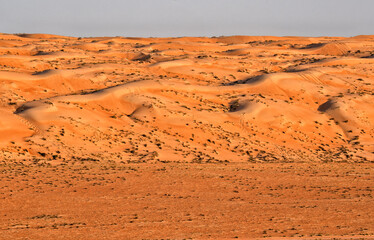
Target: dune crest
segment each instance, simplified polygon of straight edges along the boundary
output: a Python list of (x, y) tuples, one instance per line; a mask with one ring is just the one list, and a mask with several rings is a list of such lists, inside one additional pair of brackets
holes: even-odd
[(241, 36), (210, 38), (123, 38), (119, 37), (89, 38), (78, 38), (41, 34), (22, 34), (18, 35), (0, 34), (1, 119), (0, 124), (2, 157), (6, 159), (48, 159), (58, 163), (70, 158), (85, 156), (97, 160), (110, 159), (116, 161), (239, 162), (257, 161), (268, 162), (312, 162), (329, 161), (358, 162), (374, 161), (374, 153), (373, 68), (374, 43), (371, 36), (359, 36), (351, 38), (306, 38), (261, 36), (257, 37)]
[(79, 38), (42, 34), (0, 34), (0, 239), (301, 239), (374, 239), (373, 219), (374, 159), (374, 36), (340, 37), (289, 37), (255, 36), (156, 38), (99, 37)]

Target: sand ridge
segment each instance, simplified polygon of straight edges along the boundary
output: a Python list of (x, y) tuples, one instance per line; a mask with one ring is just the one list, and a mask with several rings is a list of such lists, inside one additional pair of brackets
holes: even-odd
[[(2, 127), (2, 132), (13, 132), (18, 136), (15, 143), (10, 133), (8, 141), (3, 137), (1, 154), (4, 159), (52, 159), (57, 163), (78, 156), (100, 159), (136, 161), (201, 161), (205, 162), (288, 161), (373, 161), (374, 142), (373, 105), (373, 52), (374, 43), (371, 36), (348, 38), (249, 37), (241, 36), (210, 38), (78, 38), (39, 34), (27, 34), (17, 35), (1, 34), (0, 41), (2, 56), (0, 56), (1, 110), (7, 113), (0, 117), (4, 123), (13, 118), (21, 119), (24, 124)], [(18, 152), (34, 148), (38, 149), (21, 156)]]
[(255, 36), (156, 38), (135, 38), (113, 37), (78, 38), (44, 34), (0, 34), (0, 239), (314, 239), (374, 239), (373, 213), (374, 99), (374, 36), (338, 37), (287, 37)]

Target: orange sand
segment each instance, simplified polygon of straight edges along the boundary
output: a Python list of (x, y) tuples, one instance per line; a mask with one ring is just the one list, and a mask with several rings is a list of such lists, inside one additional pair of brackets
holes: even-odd
[[(2, 183), (0, 203), (5, 212), (0, 218), (0, 231), (6, 240), (30, 236), (36, 239), (57, 238), (62, 235), (53, 225), (74, 239), (112, 239), (106, 231), (120, 231), (121, 216), (129, 222), (131, 214), (136, 213), (148, 220), (137, 220), (125, 228), (126, 238), (201, 238), (234, 237), (236, 232), (239, 237), (306, 237), (319, 234), (323, 236), (357, 236), (374, 234), (374, 228), (368, 223), (374, 211), (372, 196), (362, 192), (373, 187), (373, 179), (363, 173), (373, 174), (370, 167), (374, 160), (374, 36), (308, 38), (304, 37), (257, 37), (241, 36), (210, 38), (79, 38), (42, 34), (26, 34), (18, 35), (0, 34), (0, 168), (8, 182)], [(106, 166), (122, 170), (108, 173), (109, 182), (96, 180), (102, 188), (85, 181), (69, 178), (95, 173), (105, 180), (104, 173), (97, 170)], [(239, 193), (225, 193), (226, 173), (233, 182), (250, 181)], [(48, 186), (42, 185), (35, 178), (50, 176), (57, 181), (71, 181), (76, 193), (65, 183)], [(265, 188), (276, 183), (284, 189), (284, 184), (297, 187), (291, 191), (282, 192), (280, 199), (273, 199), (278, 193)], [(252, 167), (260, 172), (258, 177), (234, 175), (234, 165), (250, 173)], [(330, 197), (324, 202), (306, 189), (317, 186)], [(280, 221), (280, 231), (269, 230), (265, 226), (271, 217)], [(133, 190), (118, 182), (121, 177), (139, 182)], [(269, 199), (263, 201), (257, 190), (244, 192), (248, 186), (257, 186)], [(80, 230), (76, 234), (59, 223), (71, 223)], [(359, 184), (349, 177), (350, 171), (366, 180)], [(170, 196), (162, 189), (162, 178), (173, 192)], [(322, 219), (324, 213), (330, 214), (334, 227)], [(324, 176), (332, 183), (324, 186), (316, 176)], [(130, 165), (140, 169), (137, 175), (125, 170)], [(352, 211), (345, 215), (338, 212), (338, 206)], [(169, 169), (155, 175), (150, 174), (163, 166)], [(294, 178), (295, 170), (301, 174), (301, 183)], [(345, 193), (351, 201), (341, 200), (345, 186)], [(217, 188), (205, 188), (215, 183), (224, 185)], [(145, 208), (160, 201), (159, 208)], [(186, 196), (193, 197), (195, 191), (196, 199), (183, 201)], [(78, 176), (74, 166), (85, 174)], [(213, 199), (212, 208), (208, 207), (209, 199)], [(152, 197), (146, 201), (148, 189)], [(276, 172), (268, 176), (263, 171)], [(291, 166), (290, 174), (283, 174)], [(285, 229), (296, 228), (297, 233)], [(304, 173), (315, 167), (315, 172)], [(181, 182), (186, 181), (187, 190)], [(15, 173), (26, 173), (21, 177)], [(72, 214), (81, 209), (79, 215)], [(14, 187), (16, 192), (8, 193)]]

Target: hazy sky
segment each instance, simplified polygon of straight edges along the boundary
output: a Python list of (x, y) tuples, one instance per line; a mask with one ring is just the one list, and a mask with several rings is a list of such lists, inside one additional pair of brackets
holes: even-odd
[(364, 34), (374, 34), (374, 0), (0, 0), (0, 32), (9, 33), (47, 33), (74, 36), (134, 36), (146, 37), (191, 36), (250, 35), (274, 35), (281, 36), (290, 35), (313, 36), (350, 36)]

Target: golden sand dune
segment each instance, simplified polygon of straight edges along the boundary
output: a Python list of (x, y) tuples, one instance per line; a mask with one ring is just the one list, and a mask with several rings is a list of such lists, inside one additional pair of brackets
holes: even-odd
[(125, 38), (119, 37), (77, 38), (43, 34), (0, 35), (0, 239), (227, 239), (231, 238), (254, 239), (374, 239), (373, 219), (374, 105), (374, 36), (308, 38), (304, 37), (239, 36), (207, 38)]
[[(351, 38), (248, 37), (242, 36), (211, 38), (170, 38), (166, 39), (120, 38), (75, 38), (41, 34), (26, 34), (17, 36), (2, 34), (0, 42), (3, 54), (0, 58), (1, 101), (3, 113), (1, 123), (8, 126), (2, 130), (21, 137), (2, 137), (2, 153), (5, 158), (52, 159), (58, 162), (74, 157), (88, 157), (96, 159), (110, 159), (118, 161), (193, 161), (214, 162), (281, 161), (294, 162), (323, 161), (373, 161), (374, 144), (373, 105), (373, 64), (374, 44), (370, 36)], [(19, 155), (13, 148), (32, 149), (43, 154)], [(22, 120), (20, 124), (6, 125), (10, 117)]]

